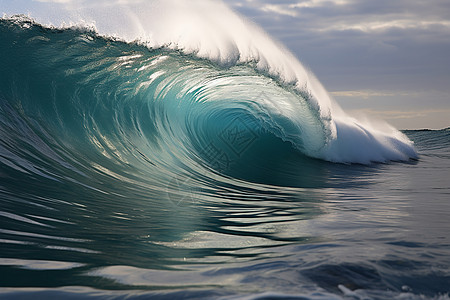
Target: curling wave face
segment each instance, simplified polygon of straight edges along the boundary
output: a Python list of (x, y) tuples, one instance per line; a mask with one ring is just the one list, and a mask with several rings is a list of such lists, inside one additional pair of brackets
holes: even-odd
[[(140, 89), (138, 98), (147, 92), (147, 102), (153, 103), (158, 96), (151, 91), (171, 81), (170, 77), (177, 77), (176, 84), (163, 87), (168, 97), (177, 96), (186, 116), (198, 114), (197, 110), (204, 112), (202, 118), (221, 109), (228, 110), (237, 106), (260, 119), (259, 125), (309, 156), (336, 162), (359, 163), (382, 162), (392, 160), (407, 160), (417, 156), (411, 142), (403, 135), (392, 128), (363, 124), (347, 116), (330, 97), (315, 77), (302, 66), (300, 62), (282, 46), (276, 43), (256, 26), (245, 21), (221, 2), (205, 1), (194, 1), (190, 3), (174, 0), (129, 4), (111, 3), (102, 1), (91, 4), (87, 1), (69, 2), (33, 15), (41, 24), (57, 24), (59, 28), (77, 27), (83, 30), (90, 28), (102, 36), (126, 42), (136, 42), (150, 49), (164, 49), (129, 58), (129, 71), (139, 71), (134, 74), (134, 86), (127, 87), (135, 90)], [(132, 51), (122, 44), (124, 55), (115, 53), (109, 59), (119, 59)], [(162, 60), (149, 67), (152, 56), (161, 55)], [(174, 57), (175, 53), (191, 55), (188, 60)], [(116, 80), (120, 80), (122, 66), (115, 71)], [(191, 105), (201, 102), (212, 111), (205, 112), (201, 105)], [(202, 89), (202, 94), (194, 95), (191, 90)]]
[[(25, 146), (15, 141), (17, 136), (22, 136), (21, 142), (32, 148), (43, 146), (55, 151), (49, 141), (35, 142), (49, 135), (59, 143), (76, 150), (73, 158), (95, 155), (89, 161), (96, 162), (99, 156), (112, 163), (140, 168), (145, 165), (152, 173), (157, 168), (170, 173), (172, 168), (181, 166), (191, 171), (206, 164), (227, 164), (233, 159), (241, 159), (241, 155), (258, 139), (263, 147), (270, 147), (268, 136), (273, 136), (292, 143), (296, 149), (312, 157), (325, 146), (330, 133), (316, 109), (309, 104), (310, 95), (291, 88), (282, 87), (273, 79), (259, 73), (249, 65), (239, 65), (223, 69), (206, 60), (184, 55), (172, 50), (148, 50), (143, 47), (98, 37), (95, 33), (76, 30), (66, 30), (46, 29), (28, 20), (13, 19), (2, 22), (3, 52), (9, 59), (3, 61), (2, 69), (11, 71), (4, 73), (1, 86), (5, 116), (8, 120), (4, 134), (10, 137), (10, 144), (4, 146), (11, 153), (16, 153)], [(20, 159), (13, 159), (20, 169)]]

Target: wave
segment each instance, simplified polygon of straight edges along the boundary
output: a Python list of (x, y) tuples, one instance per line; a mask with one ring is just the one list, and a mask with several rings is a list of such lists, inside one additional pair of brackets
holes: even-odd
[[(176, 185), (181, 177), (196, 180), (188, 186), (209, 182), (230, 180), (235, 184), (240, 180), (281, 185), (287, 185), (286, 177), (275, 182), (270, 174), (277, 168), (293, 174), (292, 165), (303, 166), (295, 180), (317, 173), (318, 163), (310, 158), (334, 162), (368, 164), (373, 162), (404, 161), (417, 157), (413, 144), (402, 133), (388, 126), (372, 126), (348, 117), (330, 97), (311, 73), (291, 54), (257, 27), (244, 20), (221, 3), (200, 1), (176, 6), (170, 1), (135, 5), (110, 5), (97, 1), (94, 10), (87, 2), (63, 4), (51, 15), (31, 17), (23, 16), (4, 17), (0, 20), (1, 52), (9, 59), (1, 62), (0, 92), (2, 124), (1, 163), (19, 172), (55, 179), (61, 178), (88, 183), (78, 178), (96, 178), (97, 174), (152, 189), (164, 189), (169, 181)], [(56, 19), (66, 22), (55, 26)]]
[[(185, 156), (193, 149), (206, 149), (214, 138), (232, 129), (241, 131), (251, 137), (261, 135), (261, 131), (274, 135), (308, 156), (335, 162), (356, 163), (384, 162), (390, 160), (405, 160), (418, 157), (411, 142), (399, 132), (391, 128), (387, 130), (369, 126), (348, 117), (329, 96), (317, 80), (287, 50), (275, 43), (257, 27), (245, 21), (222, 4), (204, 2), (181, 5), (180, 11), (173, 11), (173, 5), (151, 4), (145, 9), (140, 6), (103, 5), (100, 15), (90, 16), (86, 2), (75, 9), (70, 5), (72, 16), (64, 16), (65, 9), (58, 10), (58, 18), (66, 20), (66, 25), (60, 25), (62, 32), (55, 27), (45, 27), (25, 18), (3, 18), (2, 23), (4, 34), (19, 34), (26, 49), (9, 48), (8, 55), (12, 58), (5, 70), (16, 70), (17, 79), (4, 81), (3, 94), (16, 84), (23, 84), (31, 79), (20, 77), (31, 71), (35, 72), (34, 81), (43, 74), (47, 74), (45, 79), (37, 85), (40, 89), (55, 89), (60, 82), (68, 88), (58, 101), (63, 110), (71, 110), (82, 117), (86, 135), (104, 120), (94, 120), (87, 110), (92, 109), (93, 101), (77, 103), (77, 108), (71, 100), (78, 92), (92, 93), (83, 99), (96, 99), (115, 122), (114, 128), (110, 128), (103, 135), (115, 135), (115, 144), (122, 144), (129, 138), (121, 135), (130, 132), (140, 132), (153, 126), (151, 135), (135, 143), (142, 144), (141, 152), (154, 152), (155, 144), (179, 151), (177, 143), (190, 147), (183, 150)], [(148, 115), (139, 114), (126, 121), (117, 119), (120, 110), (136, 111), (136, 105), (148, 105)], [(45, 106), (44, 99), (32, 100), (43, 105), (35, 108), (43, 114), (59, 115), (53, 109)], [(73, 116), (67, 115), (59, 118), (59, 127), (64, 128)], [(6, 36), (3, 45), (8, 48), (15, 38)], [(39, 60), (38, 65), (32, 60), (26, 65), (20, 63), (24, 57)], [(156, 7), (160, 10), (158, 14), (146, 15)], [(204, 10), (208, 10), (208, 17), (198, 18)], [(42, 22), (51, 23), (52, 16), (46, 16)], [(156, 135), (163, 137), (163, 142), (154, 140)], [(21, 99), (30, 99), (29, 95), (21, 95)], [(180, 20), (170, 24), (165, 20)], [(240, 128), (228, 128), (229, 123)], [(3, 98), (18, 97), (4, 94)], [(112, 50), (109, 46), (110, 42), (116, 46)], [(134, 124), (128, 129), (124, 123)], [(108, 100), (114, 94), (115, 101)], [(138, 44), (147, 47), (147, 52)], [(108, 18), (113, 15), (121, 18)], [(41, 51), (43, 56), (36, 57)], [(155, 17), (161, 14), (166, 17)]]

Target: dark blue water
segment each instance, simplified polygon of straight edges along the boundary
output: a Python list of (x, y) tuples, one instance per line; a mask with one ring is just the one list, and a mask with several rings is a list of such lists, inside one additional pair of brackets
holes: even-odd
[[(450, 130), (403, 132), (416, 146), (419, 159), (366, 164), (334, 163), (305, 155), (332, 137), (326, 120), (321, 119), (307, 92), (298, 91), (245, 64), (225, 67), (168, 49), (150, 49), (99, 36), (86, 30), (61, 30), (44, 28), (28, 20), (0, 20), (0, 298), (139, 298), (308, 299), (446, 299), (450, 290)], [(273, 100), (294, 105), (301, 127), (286, 116), (291, 110), (282, 111), (266, 103)], [(346, 146), (353, 154), (366, 150), (355, 142)]]

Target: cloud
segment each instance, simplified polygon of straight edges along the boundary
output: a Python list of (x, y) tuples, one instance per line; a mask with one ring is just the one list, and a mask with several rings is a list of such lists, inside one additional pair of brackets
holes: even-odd
[(297, 16), (297, 12), (291, 9), (289, 9), (282, 5), (269, 4), (262, 6), (261, 10), (265, 12), (273, 12), (277, 14), (290, 16), (294, 17)]
[(356, 117), (367, 116), (371, 118), (386, 120), (397, 128), (410, 129), (431, 128), (436, 129), (445, 128), (450, 126), (449, 119), (450, 111), (449, 98), (448, 93), (434, 90), (414, 90), (410, 89), (405, 91), (397, 90), (359, 90), (330, 92), (347, 112)]
[(347, 0), (311, 0), (307, 1), (301, 1), (297, 3), (288, 5), (291, 8), (303, 8), (320, 7), (326, 5), (345, 5), (349, 3), (349, 1)]
[(267, 20), (271, 17), (275, 20), (279, 20), (279, 15), (295, 17), (302, 22), (302, 29), (312, 29), (326, 31), (360, 30), (364, 32), (386, 30), (393, 28), (405, 29), (418, 28), (429, 28), (435, 26), (441, 26), (448, 30), (450, 23), (448, 16), (450, 12), (450, 2), (443, 0), (431, 0), (426, 2), (415, 0), (401, 0), (393, 1), (381, 0), (377, 1), (361, 0), (314, 0), (294, 1), (256, 0), (238, 1), (228, 0), (231, 4), (244, 10), (249, 15)]
[(439, 129), (448, 128), (450, 124), (446, 116), (450, 115), (450, 109), (445, 109), (437, 110), (439, 109), (417, 110), (378, 110), (368, 108), (370, 109), (365, 109), (347, 110), (350, 114), (358, 119), (365, 119), (368, 117), (373, 120), (374, 119), (383, 120), (400, 129), (422, 129), (426, 128), (431, 129)]
[[(324, 5), (343, 5), (347, 3), (347, 0), (307, 0), (309, 1), (304, 1), (293, 3), (288, 3), (290, 2), (280, 4), (277, 1), (277, 4), (271, 3), (269, 4), (265, 4), (260, 7), (260, 10), (264, 12), (272, 12), (276, 14), (294, 17), (298, 16), (302, 8), (309, 8), (320, 7)], [(247, 1), (250, 2), (255, 2), (253, 1)], [(242, 3), (239, 5), (242, 6)]]
[(355, 90), (353, 91), (338, 91), (330, 92), (331, 95), (337, 97), (348, 97), (353, 98), (368, 99), (372, 97), (384, 97), (405, 96), (416, 96), (419, 94), (417, 93), (413, 93), (404, 91), (404, 92), (381, 91), (367, 90)]
[(107, 4), (113, 5), (128, 4), (132, 4), (141, 3), (145, 1), (143, 0), (112, 0), (108, 1), (102, 0), (91, 1), (85, 0), (31, 0), (34, 2), (50, 3), (69, 4), (85, 4), (83, 3), (89, 2), (89, 4), (98, 4), (101, 2), (102, 5)]
[(425, 2), (420, 0), (302, 0), (227, 0), (234, 8), (260, 25), (294, 52), (301, 61), (311, 69), (329, 90), (404, 90), (421, 88), (441, 90), (450, 92), (450, 55), (450, 19), (450, 2), (446, 0), (430, 0)]
[(374, 31), (386, 31), (392, 29), (399, 29), (403, 30), (416, 29), (425, 29), (423, 30), (431, 29), (434, 27), (442, 27), (443, 30), (447, 30), (450, 29), (450, 21), (444, 20), (422, 20), (420, 21), (412, 19), (393, 19), (395, 20), (377, 21), (361, 21), (356, 23), (352, 22), (344, 21), (330, 25), (326, 27), (320, 27), (315, 30), (322, 31), (335, 31), (358, 30), (367, 33)]
[(36, 2), (52, 3), (70, 3), (74, 1), (72, 0), (32, 0)]

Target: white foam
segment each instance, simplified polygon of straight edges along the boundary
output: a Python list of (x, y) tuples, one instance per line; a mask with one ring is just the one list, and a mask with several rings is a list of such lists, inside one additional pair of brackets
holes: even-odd
[(322, 151), (318, 157), (334, 162), (355, 163), (369, 164), (373, 162), (404, 161), (417, 157), (413, 144), (407, 137), (393, 127), (387, 127), (387, 124), (374, 127), (369, 123), (363, 123), (350, 117), (344, 116), (334, 117), (337, 133), (337, 138), (331, 140), (327, 147)]

